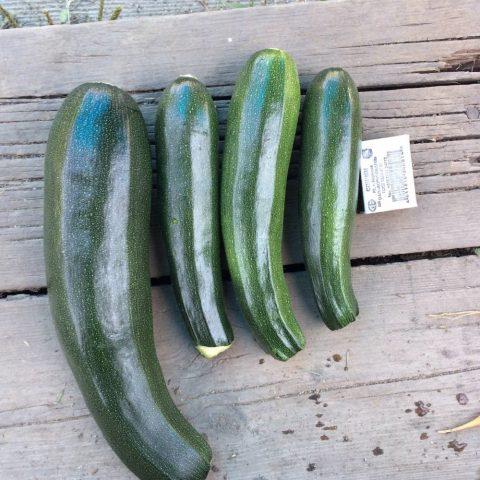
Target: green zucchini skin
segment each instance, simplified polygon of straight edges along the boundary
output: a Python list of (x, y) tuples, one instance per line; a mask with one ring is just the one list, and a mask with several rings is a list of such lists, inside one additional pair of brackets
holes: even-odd
[(336, 68), (325, 70), (315, 77), (306, 95), (303, 111), (301, 164), (300, 168), (299, 203), (305, 262), (321, 317), (327, 326), (333, 330), (341, 328), (354, 321), (359, 312), (351, 281), (350, 248), (352, 227), (355, 215), (357, 202), (362, 131), (361, 109), (357, 88), (348, 73), (341, 69)]
[(234, 289), (244, 315), (258, 340), (269, 353), (277, 359), (285, 361), (304, 347), (305, 339), (292, 311), (291, 302), (283, 271), (281, 251), (285, 195), (287, 176), (300, 105), (300, 91), (298, 75), (295, 64), (287, 53), (277, 49), (266, 49), (254, 54), (243, 68), (236, 83), (229, 110), (222, 168), (221, 203), (222, 229), (226, 255)]
[(66, 98), (53, 123), (48, 141), (45, 163), (44, 241), (49, 302), (60, 342), (89, 409), (110, 445), (125, 464), (142, 480), (203, 480), (208, 473), (211, 454), (209, 446), (178, 411), (168, 393), (156, 355), (153, 336), (149, 264), (149, 228), (151, 193), (151, 169), (149, 143), (142, 115), (132, 98), (116, 87), (99, 83), (81, 85)]
[(159, 182), (159, 207), (162, 232), (168, 256), (173, 284), (179, 306), (197, 348), (201, 353), (209, 358), (229, 347), (233, 340), (233, 333), (227, 318), (224, 306), (220, 260), (219, 172), (218, 149), (218, 124), (215, 106), (204, 85), (194, 77), (184, 76), (174, 81), (164, 93), (158, 107), (156, 121), (157, 166)]

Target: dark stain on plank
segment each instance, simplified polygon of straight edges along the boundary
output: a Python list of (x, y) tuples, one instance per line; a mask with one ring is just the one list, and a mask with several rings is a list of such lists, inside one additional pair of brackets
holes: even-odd
[(372, 450), (373, 455), (375, 456), (379, 456), (384, 454), (384, 453), (383, 449), (377, 446), (377, 447)]
[(439, 66), (440, 71), (455, 71), (476, 72), (480, 72), (480, 49), (462, 49), (454, 52), (449, 56), (442, 59)]
[(420, 417), (422, 417), (426, 415), (430, 412), (430, 407), (429, 409), (430, 404), (425, 404), (423, 401), (419, 400), (420, 401), (416, 401), (415, 404), (416, 408), (415, 409), (415, 413)]

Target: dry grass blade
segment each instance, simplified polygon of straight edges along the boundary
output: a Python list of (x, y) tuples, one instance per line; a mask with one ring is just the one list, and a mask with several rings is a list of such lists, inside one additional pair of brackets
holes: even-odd
[(427, 315), (431, 318), (451, 318), (458, 319), (463, 318), (469, 316), (480, 315), (480, 310), (467, 310), (469, 311), (448, 312), (444, 312), (436, 314), (433, 314)]
[(9, 24), (11, 28), (18, 28), (19, 26), (18, 22), (16, 20), (11, 13), (7, 10), (1, 5), (0, 6), (0, 15), (2, 15), (8, 23)]
[(100, 0), (99, 4), (99, 8), (97, 18), (98, 21), (102, 21), (104, 16), (104, 6), (105, 2), (104, 0)]
[(438, 431), (438, 433), (451, 433), (460, 431), (480, 426), (480, 416), (473, 420), (464, 424), (450, 429), (442, 430)]
[(47, 21), (48, 25), (54, 25), (53, 19), (52, 18), (48, 10), (44, 10), (43, 13)]
[(124, 7), (118, 6), (117, 6), (112, 13), (110, 19), (111, 21), (116, 20), (118, 19), (122, 11), (122, 8)]

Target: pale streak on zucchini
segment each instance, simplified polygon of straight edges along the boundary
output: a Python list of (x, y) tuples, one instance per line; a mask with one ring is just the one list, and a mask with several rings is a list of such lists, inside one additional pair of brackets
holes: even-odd
[(231, 344), (227, 345), (215, 347), (212, 347), (197, 345), (196, 348), (202, 356), (208, 359), (211, 359), (215, 357), (226, 350), (230, 348)]
[(443, 433), (441, 434), (457, 432), (468, 429), (480, 426), (480, 416), (478, 416), (478, 417), (471, 421), (456, 427), (450, 429), (442, 430), (441, 430), (436, 433)]

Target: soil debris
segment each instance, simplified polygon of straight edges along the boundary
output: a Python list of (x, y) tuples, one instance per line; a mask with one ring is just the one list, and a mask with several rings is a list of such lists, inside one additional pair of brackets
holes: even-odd
[(416, 408), (415, 409), (415, 413), (420, 417), (422, 417), (426, 415), (430, 412), (430, 408), (428, 408), (432, 405), (428, 403), (426, 404), (420, 400), (421, 401), (416, 401), (415, 404)]
[(308, 397), (309, 399), (310, 400), (315, 401), (315, 402), (317, 405), (321, 403), (319, 402), (320, 396), (320, 394), (318, 393), (314, 393)]
[(461, 453), (467, 447), (467, 443), (462, 443), (458, 442), (455, 438), (455, 440), (449, 442), (447, 446), (449, 447), (447, 448), (451, 448), (457, 453)]

